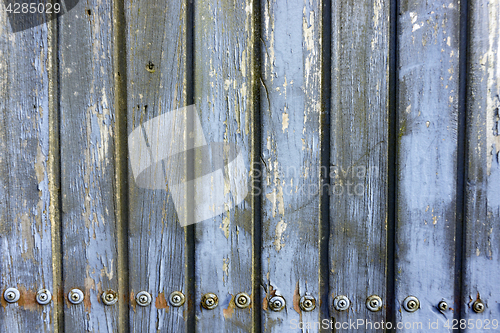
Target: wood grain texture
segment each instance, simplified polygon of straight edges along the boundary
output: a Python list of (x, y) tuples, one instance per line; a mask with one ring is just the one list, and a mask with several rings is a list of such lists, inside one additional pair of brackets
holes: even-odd
[[(61, 159), (61, 176), (64, 292), (65, 302), (65, 331), (76, 332), (114, 332), (117, 326), (118, 314), (118, 306), (104, 306), (101, 296), (103, 291), (112, 290), (117, 291), (117, 254), (115, 226), (115, 193), (114, 189), (115, 173), (115, 122), (114, 99), (112, 6), (111, 2), (103, 3), (96, 1), (85, 2), (81, 1), (74, 9), (59, 19), (60, 131)], [(85, 301), (77, 306), (68, 302), (67, 295), (72, 288), (78, 288), (84, 292)]]
[[(388, 1), (361, 2), (357, 1), (345, 1), (332, 5), (333, 18), (332, 45), (332, 76), (331, 165), (329, 171), (331, 179), (330, 196), (330, 300), (332, 315), (336, 322), (343, 323), (360, 319), (374, 323), (383, 321), (386, 317), (385, 305), (387, 301), (386, 296), (388, 197), (389, 91), (389, 43), (390, 5)], [(333, 298), (339, 295), (346, 295), (352, 303), (348, 311), (338, 311), (333, 308)], [(372, 295), (378, 295), (385, 304), (380, 312), (370, 312), (366, 306), (366, 299)], [(364, 332), (380, 332), (376, 328), (363, 326)], [(351, 328), (343, 331), (350, 332), (358, 331)]]
[[(195, 85), (194, 97), (207, 143), (220, 142), (236, 144), (241, 148), (245, 165), (249, 171), (251, 151), (250, 142), (251, 133), (250, 116), (253, 106), (253, 72), (251, 68), (253, 51), (253, 17), (254, 13), (253, 0), (214, 0), (195, 3), (194, 29)], [(246, 200), (234, 207), (228, 202), (228, 207), (224, 213), (211, 219), (195, 224), (196, 306), (196, 332), (250, 332), (252, 327), (252, 311), (257, 305), (242, 309), (235, 306), (235, 296), (242, 291), (252, 296), (252, 207), (248, 195)], [(209, 292), (217, 294), (219, 299), (218, 308), (211, 310), (207, 310), (199, 306), (202, 295)], [(233, 183), (235, 179), (225, 179)]]
[[(319, 259), (318, 236), (319, 212), (319, 176), (321, 161), (320, 151), (321, 73), (321, 48), (322, 14), (320, 1), (262, 1), (262, 56), (261, 106), (262, 128), (262, 247), (262, 296), (263, 302), (262, 331), (269, 332), (297, 331), (299, 322), (312, 323), (319, 321), (318, 310), (303, 312), (299, 306), (300, 297), (308, 293), (318, 299), (319, 283), (318, 268)], [(280, 312), (271, 312), (267, 299), (275, 295), (280, 295), (286, 299), (286, 308)], [(317, 327), (308, 331), (316, 333)]]
[[(465, 252), (463, 276), (462, 317), (475, 323), (464, 332), (484, 332), (485, 320), (500, 320), (500, 290), (498, 280), (500, 273), (500, 153), (500, 128), (499, 124), (500, 94), (500, 54), (498, 50), (500, 41), (500, 1), (492, 1), (472, 0), (469, 5), (470, 29), (470, 46), (468, 76), (468, 115), (467, 119), (468, 147), (467, 180), (466, 187)], [(478, 298), (486, 304), (486, 310), (480, 314), (473, 312), (472, 305)]]
[[(0, 291), (0, 331), (5, 332), (53, 331), (51, 316), (53, 305), (39, 306), (35, 300), (36, 292), (43, 287), (52, 291), (52, 275), (50, 205), (48, 158), (49, 154), (49, 107), (48, 34), (47, 26), (40, 26), (13, 34), (6, 13), (3, 9), (0, 13), (0, 201)], [(12, 304), (5, 303), (4, 290), (10, 287), (18, 288), (21, 295), (19, 302)]]
[[(460, 13), (458, 1), (447, 1), (421, 2), (404, 0), (400, 2), (398, 17), (398, 99), (397, 106), (399, 126), (398, 141), (398, 160), (396, 258), (396, 291), (395, 308), (398, 322), (410, 323), (411, 329), (400, 329), (401, 333), (427, 330), (429, 321), (439, 323), (439, 328), (432, 332), (449, 332), (444, 326), (445, 320), (453, 318), (453, 310), (441, 315), (436, 305), (442, 300), (446, 300), (451, 308), (456, 308), (454, 301), (456, 209), (458, 108), (459, 20)], [(410, 295), (419, 298), (421, 308), (411, 314), (403, 309), (403, 300)], [(424, 324), (423, 330), (412, 325)]]
[[(168, 300), (171, 291), (181, 291), (187, 293), (184, 283), (185, 275), (185, 252), (184, 229), (180, 227), (174, 205), (169, 193), (164, 190), (139, 189), (130, 171), (129, 184), (129, 240), (130, 327), (130, 332), (181, 332), (185, 330), (186, 311), (192, 311), (193, 304), (190, 298), (183, 307), (172, 307)], [(191, 69), (186, 68), (186, 5), (184, 1), (171, 1), (142, 0), (125, 3), (127, 27), (127, 45), (128, 133), (145, 122), (157, 116), (184, 106), (186, 99), (186, 72)], [(146, 307), (136, 306), (135, 295), (142, 290), (152, 294), (152, 304)]]

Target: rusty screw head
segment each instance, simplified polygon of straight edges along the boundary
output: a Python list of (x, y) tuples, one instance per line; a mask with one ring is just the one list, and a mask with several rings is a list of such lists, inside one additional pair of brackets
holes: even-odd
[(8, 288), (4, 293), (4, 298), (7, 302), (12, 303), (17, 302), (20, 298), (20, 291), (15, 288)]
[(242, 308), (247, 308), (250, 304), (251, 303), (251, 299), (249, 295), (245, 293), (240, 293), (235, 296), (235, 305), (239, 308), (244, 309)]
[(377, 295), (372, 295), (368, 297), (366, 301), (366, 306), (368, 309), (369, 310), (373, 312), (377, 312), (381, 310), (383, 303), (381, 298)]
[(216, 308), (218, 304), (218, 298), (216, 294), (212, 293), (207, 293), (202, 296), (202, 306), (206, 309), (210, 310)]
[(340, 296), (335, 297), (334, 302), (334, 308), (338, 311), (344, 311), (348, 309), (350, 305), (350, 301), (348, 297), (343, 295), (338, 295)]
[(447, 311), (448, 309), (448, 305), (446, 301), (442, 300), (443, 301), (440, 301), (438, 305), (438, 309), (443, 312)]
[(404, 309), (408, 312), (414, 312), (418, 310), (420, 306), (419, 300), (414, 296), (409, 296), (404, 300), (403, 305)]
[(183, 305), (185, 302), (185, 297), (183, 293), (179, 291), (175, 291), (170, 294), (169, 298), (171, 305), (175, 307), (179, 307)]
[(104, 304), (109, 306), (114, 304), (117, 302), (118, 298), (118, 297), (117, 293), (113, 290), (110, 289), (102, 293), (101, 297), (103, 301)]
[(314, 310), (316, 306), (316, 301), (314, 297), (310, 295), (305, 295), (301, 297), (299, 304), (302, 311), (309, 312)]
[(140, 306), (144, 307), (149, 305), (151, 302), (152, 299), (151, 294), (145, 291), (140, 291), (142, 292), (137, 293), (136, 298), (136, 303)]
[(80, 304), (84, 299), (84, 295), (82, 291), (78, 289), (72, 289), (68, 294), (68, 298), (69, 302), (76, 305), (76, 304)]
[(270, 298), (268, 302), (269, 306), (272, 311), (278, 312), (284, 309), (286, 304), (286, 303), (285, 299), (281, 296), (277, 295)]
[(51, 302), (52, 296), (50, 291), (46, 289), (42, 289), (38, 291), (36, 295), (36, 301), (41, 305), (45, 305)]
[(485, 308), (485, 307), (484, 303), (480, 300), (476, 300), (473, 304), (473, 308), (474, 312), (479, 313), (480, 313), (484, 312)]

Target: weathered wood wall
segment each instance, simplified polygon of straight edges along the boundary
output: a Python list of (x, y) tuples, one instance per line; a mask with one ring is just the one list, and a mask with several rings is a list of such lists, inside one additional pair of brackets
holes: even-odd
[[(71, 10), (53, 21), (13, 33), (3, 2), (0, 13), (0, 332), (383, 332), (390, 321), (397, 332), (500, 332), (500, 146), (500, 0), (481, 0), (424, 2), (401, 0), (346, 1), (316, 0), (106, 1), (88, 0), (66, 6)], [(170, 191), (143, 189), (135, 182), (128, 153), (128, 135), (150, 119), (187, 105), (195, 105), (206, 141), (238, 144), (249, 173), (249, 194), (242, 203), (209, 220), (181, 228)], [(216, 293), (219, 305), (210, 311), (201, 306), (203, 294)], [(34, 298), (40, 289), (52, 291), (52, 302), (40, 306)], [(187, 301), (178, 308), (168, 299), (173, 290), (183, 292)], [(67, 294), (75, 287), (84, 293), (84, 302), (72, 305)], [(235, 304), (238, 292), (250, 295), (251, 305), (243, 310)], [(4, 298), (7, 288), (17, 288), (21, 299), (11, 304)], [(380, 311), (370, 311), (366, 305), (369, 296), (381, 297)], [(151, 303), (141, 307), (135, 298), (141, 291), (151, 294)], [(408, 296), (416, 297), (420, 304), (413, 313), (404, 308)], [(118, 303), (105, 306), (102, 294), (116, 291)], [(303, 296), (314, 298), (315, 308), (306, 312), (300, 305)], [(281, 297), (285, 305), (282, 311), (273, 311), (272, 297)], [(337, 310), (339, 297), (349, 301), (346, 311)], [(438, 309), (446, 301), (447, 309)]]

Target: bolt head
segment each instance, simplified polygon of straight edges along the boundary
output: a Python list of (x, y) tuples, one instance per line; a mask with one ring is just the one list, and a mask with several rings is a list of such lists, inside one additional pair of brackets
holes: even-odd
[(480, 300), (476, 300), (473, 305), (473, 310), (477, 313), (481, 313), (485, 310), (485, 306), (483, 302)]
[(173, 296), (172, 300), (176, 303), (180, 302), (181, 300), (180, 296), (176, 295), (174, 296)]
[(15, 293), (11, 292), (7, 293), (7, 298), (10, 299), (14, 299), (15, 297)]
[(442, 311), (446, 311), (448, 309), (448, 305), (445, 301), (441, 301), (438, 305), (438, 308)]
[(274, 296), (272, 297), (268, 300), (270, 308), (273, 311), (278, 312), (284, 309), (286, 303), (283, 297), (278, 295), (279, 296)]

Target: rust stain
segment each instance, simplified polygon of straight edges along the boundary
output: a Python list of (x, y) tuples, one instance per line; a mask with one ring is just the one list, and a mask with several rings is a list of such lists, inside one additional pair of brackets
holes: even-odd
[(262, 307), (263, 310), (266, 311), (268, 310), (268, 299), (275, 296), (276, 295), (276, 291), (271, 284), (270, 286), (269, 284), (269, 288), (267, 293), (266, 291), (266, 297), (264, 297)]
[(167, 313), (169, 312), (169, 308), (168, 303), (165, 297), (164, 292), (161, 292), (156, 298), (155, 305), (157, 309), (165, 309)]
[(232, 294), (231, 297), (231, 301), (230, 301), (227, 309), (223, 309), (223, 315), (225, 319), (229, 319), (233, 316), (235, 308), (234, 300), (234, 296)]
[(83, 302), (86, 312), (91, 310), (91, 303), (89, 295), (90, 295), (90, 290), (95, 290), (96, 288), (95, 281), (89, 276), (88, 275), (85, 279), (85, 295)]
[(136, 306), (135, 295), (134, 291), (131, 291), (130, 294), (130, 304), (133, 308), (134, 312), (136, 311)]
[(293, 297), (293, 305), (294, 309), (298, 314), (302, 315), (302, 314), (299, 303), (300, 301), (299, 285), (299, 281), (297, 281), (296, 286)]
[(20, 298), (18, 302), (19, 306), (31, 311), (35, 311), (38, 309), (40, 310), (36, 301), (36, 292), (32, 290), (27, 290), (24, 285), (18, 285), (18, 289), (20, 293)]

